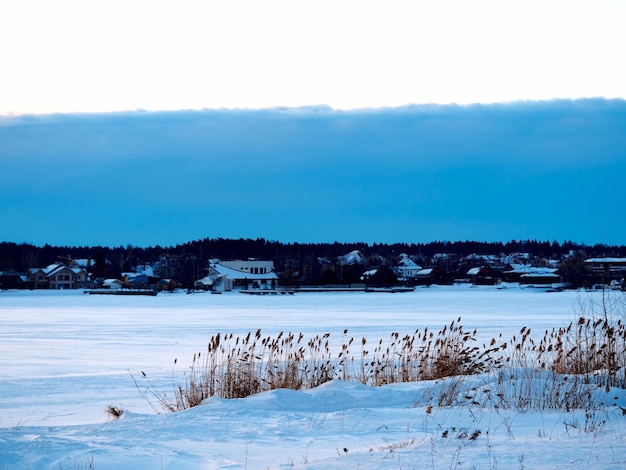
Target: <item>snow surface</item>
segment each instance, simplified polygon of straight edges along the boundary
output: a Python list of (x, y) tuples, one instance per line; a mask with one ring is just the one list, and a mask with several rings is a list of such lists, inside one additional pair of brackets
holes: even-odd
[[(335, 380), (315, 389), (303, 391), (277, 390), (238, 400), (210, 398), (202, 405), (183, 412), (157, 414), (137, 390), (133, 377), (141, 384), (144, 372), (157, 389), (169, 394), (197, 352), (205, 350), (209, 338), (216, 333), (246, 334), (259, 328), (268, 336), (282, 331), (301, 332), (308, 337), (326, 333), (339, 345), (346, 328), (350, 337), (387, 340), (392, 332), (411, 334), (418, 328), (438, 329), (461, 316), (465, 330), (477, 329), (481, 342), (501, 333), (509, 337), (525, 326), (538, 332), (563, 325), (577, 317), (579, 304), (602, 293), (549, 293), (513, 288), (455, 286), (420, 288), (411, 293), (299, 293), (295, 295), (261, 296), (162, 293), (155, 297), (129, 296), (88, 296), (79, 291), (0, 291), (0, 469), (112, 469), (127, 468), (202, 469), (225, 468), (389, 469), (626, 468), (626, 419), (616, 405), (589, 417), (583, 411), (523, 411), (465, 404), (429, 409), (438, 388), (446, 386), (447, 381), (395, 384), (376, 388)], [(485, 389), (494, 376), (456, 378), (463, 391)], [(612, 389), (607, 398), (626, 408), (625, 390)], [(110, 404), (125, 409), (122, 419), (113, 421), (105, 411)]]

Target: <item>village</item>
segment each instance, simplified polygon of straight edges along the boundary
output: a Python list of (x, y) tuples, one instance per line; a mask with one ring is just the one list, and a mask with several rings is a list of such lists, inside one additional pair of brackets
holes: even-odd
[(181, 273), (180, 265), (189, 264), (189, 256), (162, 256), (158, 261), (151, 263), (140, 261), (131, 266), (119, 265), (108, 259), (66, 257), (41, 267), (30, 267), (23, 273), (11, 268), (0, 271), (0, 289), (82, 289), (87, 293), (139, 293), (153, 294), (184, 289), (189, 293), (198, 292), (293, 293), (299, 291), (346, 290), (363, 291), (379, 288), (399, 293), (398, 285), (411, 290), (417, 286), (446, 285), (461, 283), (476, 285), (511, 285), (548, 290), (561, 290), (570, 288), (607, 289), (625, 289), (626, 257), (581, 257), (581, 253), (571, 252), (554, 259), (533, 256), (529, 253), (512, 253), (508, 255), (483, 255), (474, 253), (460, 257), (452, 253), (438, 253), (428, 258), (402, 253), (389, 259), (380, 255), (366, 255), (360, 250), (353, 250), (332, 259), (321, 257), (309, 258), (306, 263), (283, 262), (279, 265), (272, 259), (247, 258), (243, 259), (226, 259), (212, 258), (194, 269), (196, 275), (176, 276)]

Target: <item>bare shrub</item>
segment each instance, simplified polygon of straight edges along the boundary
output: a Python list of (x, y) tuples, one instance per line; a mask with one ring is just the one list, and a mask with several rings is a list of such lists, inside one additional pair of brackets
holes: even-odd
[(109, 405), (106, 410), (107, 414), (113, 419), (116, 420), (121, 418), (124, 413), (124, 409), (122, 407), (111, 405)]

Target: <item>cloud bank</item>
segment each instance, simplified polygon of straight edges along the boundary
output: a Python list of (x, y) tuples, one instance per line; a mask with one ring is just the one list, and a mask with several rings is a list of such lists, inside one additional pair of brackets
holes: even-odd
[(589, 99), (476, 105), (425, 105), (337, 112), (329, 107), (281, 108), (258, 110), (219, 110), (0, 117), (0, 240), (65, 245), (169, 245), (206, 237), (260, 237), (287, 242), (357, 241), (374, 242), (457, 240), (565, 239), (588, 243), (626, 243), (623, 216), (623, 176), (626, 172), (626, 102), (622, 100)]

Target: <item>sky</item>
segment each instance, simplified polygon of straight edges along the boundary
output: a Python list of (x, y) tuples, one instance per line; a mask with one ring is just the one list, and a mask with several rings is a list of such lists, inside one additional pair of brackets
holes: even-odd
[(154, 0), (57, 0), (0, 1), (0, 113), (38, 113), (219, 108), (264, 108), (278, 106), (326, 105), (341, 109), (396, 106), (419, 103), (485, 103), (507, 101), (589, 97), (624, 98), (626, 78), (622, 47), (625, 42), (626, 2), (619, 0), (477, 0), (407, 1), (333, 0), (234, 0), (226, 2), (199, 0), (172, 1)]
[(620, 209), (621, 179), (626, 162), (626, 70), (620, 49), (626, 42), (626, 1), (533, 1), (351, 2), (258, 2), (66, 1), (28, 1), (0, 3), (0, 211), (0, 240), (41, 244), (166, 246), (206, 237), (263, 238), (287, 242), (485, 240), (533, 239), (618, 244), (626, 243)]

